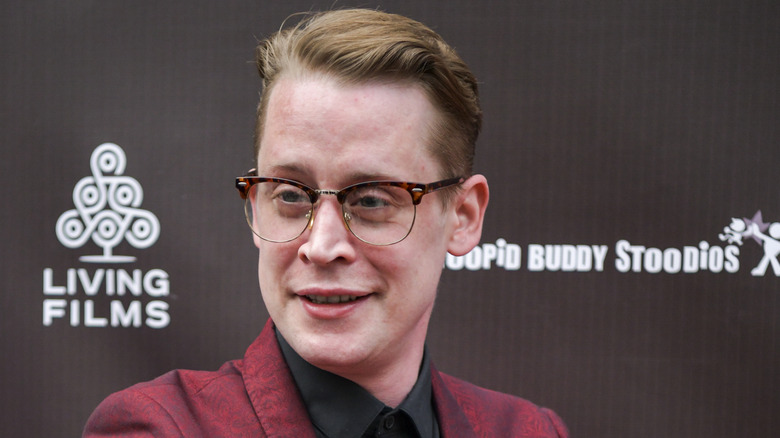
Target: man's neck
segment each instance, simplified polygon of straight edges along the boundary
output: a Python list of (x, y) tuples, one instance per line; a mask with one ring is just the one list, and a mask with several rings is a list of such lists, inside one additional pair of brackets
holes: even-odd
[(369, 364), (361, 369), (371, 370), (367, 373), (353, 372), (342, 370), (325, 369), (328, 371), (355, 382), (389, 407), (395, 408), (405, 399), (418, 379), (424, 349), (420, 349), (412, 354), (404, 355), (405, 360), (396, 362), (391, 367), (381, 368), (374, 368)]
[[(399, 342), (395, 351), (387, 352), (383, 357), (367, 360), (359, 364), (352, 364), (348, 366), (339, 366), (332, 364), (313, 363), (300, 356), (277, 330), (277, 336), (291, 352), (310, 365), (351, 381), (358, 385), (378, 400), (390, 407), (394, 408), (401, 404), (417, 382), (419, 376), (425, 348), (424, 339), (411, 343), (411, 346), (403, 348)], [(391, 356), (393, 360), (388, 360), (387, 356)]]
[[(438, 436), (438, 425), (432, 401), (432, 378), (430, 360), (423, 346), (421, 362), (405, 369), (416, 369), (420, 372), (412, 375), (414, 380), (411, 389), (403, 388), (396, 390), (403, 385), (393, 383), (392, 379), (385, 379), (380, 382), (389, 382), (389, 388), (379, 388), (371, 392), (360, 383), (315, 366), (303, 359), (286, 341), (277, 331), (277, 337), (281, 350), (319, 437), (332, 436), (361, 436), (368, 432), (374, 431), (378, 424), (384, 424), (384, 416), (390, 416), (396, 419), (399, 428), (397, 432), (407, 436), (416, 435), (412, 430), (426, 437)], [(369, 379), (367, 385), (381, 381), (377, 379)], [(381, 401), (375, 394), (380, 393)]]

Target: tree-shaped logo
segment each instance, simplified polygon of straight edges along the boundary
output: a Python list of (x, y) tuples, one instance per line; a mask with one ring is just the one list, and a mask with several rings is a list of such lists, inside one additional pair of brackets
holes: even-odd
[(154, 214), (146, 210), (139, 208), (143, 200), (143, 188), (133, 177), (123, 176), (126, 164), (126, 157), (122, 148), (112, 143), (103, 143), (93, 151), (90, 161), (92, 176), (83, 177), (75, 186), (73, 192), (73, 201), (76, 208), (64, 212), (59, 218), (56, 225), (56, 234), (60, 243), (69, 248), (77, 248), (82, 246), (91, 238), (96, 245), (103, 248), (103, 255), (80, 256), (80, 261), (118, 263), (135, 261), (136, 257), (113, 255), (113, 248), (124, 239), (132, 246), (140, 249), (149, 247), (157, 241), (160, 231), (159, 221)]

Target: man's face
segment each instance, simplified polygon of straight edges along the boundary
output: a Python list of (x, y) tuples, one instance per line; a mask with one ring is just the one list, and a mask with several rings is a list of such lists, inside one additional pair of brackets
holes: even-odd
[[(410, 235), (400, 243), (382, 247), (361, 242), (346, 229), (336, 196), (322, 195), (316, 207), (313, 225), (295, 240), (285, 243), (273, 243), (254, 238), (259, 252), (259, 282), (265, 304), (278, 329), (295, 350), (310, 363), (340, 375), (378, 371), (399, 361), (412, 363), (421, 353), (455, 215), (443, 206), (437, 194), (428, 194), (418, 206), (416, 221)], [(428, 133), (436, 118), (436, 112), (420, 89), (409, 85), (387, 84), (342, 85), (323, 76), (313, 75), (303, 79), (281, 78), (274, 86), (268, 106), (258, 159), (258, 175), (296, 180), (316, 189), (340, 189), (355, 183), (373, 180), (392, 180), (428, 183), (440, 179), (439, 167), (426, 148)], [(358, 298), (347, 302), (328, 304), (315, 303), (309, 296)]]

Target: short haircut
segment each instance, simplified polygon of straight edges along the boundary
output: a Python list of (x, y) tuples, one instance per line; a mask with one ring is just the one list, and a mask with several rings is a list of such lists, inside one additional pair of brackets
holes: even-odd
[(475, 147), (481, 126), (482, 115), (479, 103), (477, 81), (468, 67), (450, 46), (435, 32), (421, 23), (399, 15), (364, 9), (345, 9), (303, 15), (303, 19), (292, 27), (282, 29), (259, 43), (256, 49), (256, 64), (264, 88), (257, 110), (255, 138), (255, 157), (258, 156), (268, 102), (276, 79), (284, 74), (322, 73), (348, 84), (363, 84), (371, 82), (409, 83), (420, 87), (439, 113), (438, 122), (431, 128), (430, 151), (440, 165), (442, 177), (471, 176)]

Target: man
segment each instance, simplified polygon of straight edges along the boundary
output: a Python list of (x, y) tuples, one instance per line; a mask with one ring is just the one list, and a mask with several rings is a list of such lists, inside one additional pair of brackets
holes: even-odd
[(479, 242), (489, 189), (484, 176), (471, 174), (474, 148), (481, 122), (475, 77), (435, 32), (408, 18), (367, 10), (342, 10), (313, 15), (260, 43), (256, 60), (264, 89), (257, 115), (256, 149), (257, 167), (249, 176), (236, 179), (259, 252), (258, 274), (261, 292), (271, 319), (242, 360), (228, 362), (217, 372), (176, 371), (110, 396), (93, 414), (86, 427), (85, 436), (284, 436), (307, 437), (415, 436), (428, 437), (567, 437), (566, 427), (553, 412), (516, 397), (485, 390), (436, 371), (423, 346), (446, 253), (463, 256)]

